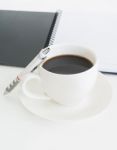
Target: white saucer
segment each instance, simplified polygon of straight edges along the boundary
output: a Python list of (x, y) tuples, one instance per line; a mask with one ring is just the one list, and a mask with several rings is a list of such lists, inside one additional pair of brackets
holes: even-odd
[[(86, 118), (95, 115), (100, 112), (104, 110), (109, 103), (111, 99), (112, 93), (111, 87), (107, 80), (106, 80), (105, 76), (100, 73), (98, 74), (98, 78), (94, 88), (90, 95), (86, 98), (86, 104), (79, 107), (80, 106), (75, 107), (71, 107), (65, 106), (58, 104), (51, 100), (49, 101), (43, 101), (43, 99), (40, 103), (40, 100), (30, 99), (25, 96), (21, 89), (19, 97), (22, 103), (25, 107), (27, 109), (34, 114), (49, 120), (76, 120)], [(42, 91), (41, 87), (37, 87), (40, 88), (41, 93), (40, 97), (42, 97)], [(32, 89), (34, 88), (32, 87), (31, 87)]]

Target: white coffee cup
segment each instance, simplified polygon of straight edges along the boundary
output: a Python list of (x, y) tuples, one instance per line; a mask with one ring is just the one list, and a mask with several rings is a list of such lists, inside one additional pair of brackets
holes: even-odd
[[(29, 84), (28, 84), (30, 81), (37, 80), (37, 83), (35, 84), (41, 84), (41, 85), (43, 88), (45, 93), (46, 93), (45, 97), (48, 97), (44, 100), (53, 100), (60, 104), (72, 106), (80, 103), (85, 99), (90, 92), (94, 86), (97, 78), (98, 70), (98, 61), (96, 56), (94, 52), (93, 51), (86, 48), (80, 47), (76, 45), (72, 44), (57, 44), (59, 45), (54, 45), (50, 46), (51, 51), (49, 53), (46, 60), (44, 62), (48, 59), (52, 58), (56, 56), (68, 54), (69, 55), (70, 54), (78, 56), (81, 56), (90, 60), (93, 64), (93, 66), (89, 69), (83, 72), (74, 74), (58, 74), (48, 71), (47, 70), (43, 68), (43, 62), (38, 68), (38, 74), (36, 75), (33, 73), (28, 75), (26, 79), (24, 81), (22, 85), (22, 89), (24, 94), (28, 97), (34, 99), (38, 99), (39, 101), (43, 101), (44, 99), (40, 97), (34, 94), (33, 89), (32, 93), (28, 88)], [(41, 79), (41, 82), (38, 82), (38, 80), (40, 81)]]

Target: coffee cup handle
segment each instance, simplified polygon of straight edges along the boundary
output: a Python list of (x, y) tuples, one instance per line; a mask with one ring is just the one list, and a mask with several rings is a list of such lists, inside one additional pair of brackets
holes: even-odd
[(44, 92), (41, 86), (41, 78), (39, 77), (40, 76), (33, 73), (28, 73), (30, 74), (27, 74), (24, 78), (22, 82), (22, 86), (21, 84), (23, 94), (27, 97), (33, 99), (42, 100), (40, 101), (45, 100), (43, 101), (47, 100), (46, 101), (50, 100), (50, 98), (44, 94)]

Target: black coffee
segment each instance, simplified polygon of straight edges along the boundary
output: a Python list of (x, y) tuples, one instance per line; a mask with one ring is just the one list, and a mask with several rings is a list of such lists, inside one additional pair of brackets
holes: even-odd
[(85, 58), (80, 56), (70, 55), (60, 55), (62, 56), (57, 56), (50, 59), (46, 61), (43, 65), (44, 68), (49, 71), (54, 73), (61, 74), (72, 74), (79, 73), (85, 71), (89, 69), (93, 66), (92, 62)]

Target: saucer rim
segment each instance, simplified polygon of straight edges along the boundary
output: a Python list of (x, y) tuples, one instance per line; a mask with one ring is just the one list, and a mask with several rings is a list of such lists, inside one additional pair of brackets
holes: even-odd
[[(92, 117), (99, 114), (105, 110), (105, 109), (109, 104), (111, 100), (112, 94), (112, 88), (108, 80), (105, 75), (100, 72), (98, 72), (98, 78), (101, 77), (101, 80), (104, 79), (108, 85), (109, 89), (110, 87), (110, 91), (109, 96), (111, 96), (107, 99), (109, 99), (107, 103), (105, 105), (103, 109), (102, 109), (98, 112), (96, 111), (95, 113), (95, 111), (91, 113), (91, 116), (90, 114), (87, 118), (87, 116), (83, 116), (82, 118), (74, 119), (69, 119), (63, 118), (65, 119), (61, 118), (63, 119), (58, 118), (60, 119), (57, 118), (57, 120), (55, 116), (53, 119), (53, 116), (51, 117), (43, 115), (42, 114), (42, 113), (39, 114), (38, 112), (38, 114), (33, 111), (28, 107), (26, 105), (24, 101), (24, 100), (21, 99), (26, 99), (26, 98), (29, 100), (33, 100), (31, 98), (27, 98), (24, 94), (22, 91), (21, 87), (20, 90), (19, 95), (19, 99), (21, 103), (24, 107), (24, 108), (30, 112), (31, 113), (44, 119), (50, 120), (53, 121), (57, 121), (72, 120), (79, 120)], [(65, 108), (67, 107), (63, 105), (64, 109)], [(95, 86), (97, 85), (95, 85), (94, 88), (97, 88)], [(58, 104), (56, 105), (60, 105), (62, 104)], [(77, 114), (77, 111), (73, 111), (76, 112)], [(52, 103), (54, 102), (52, 101), (51, 101)], [(73, 109), (75, 108), (73, 107), (72, 107)]]

